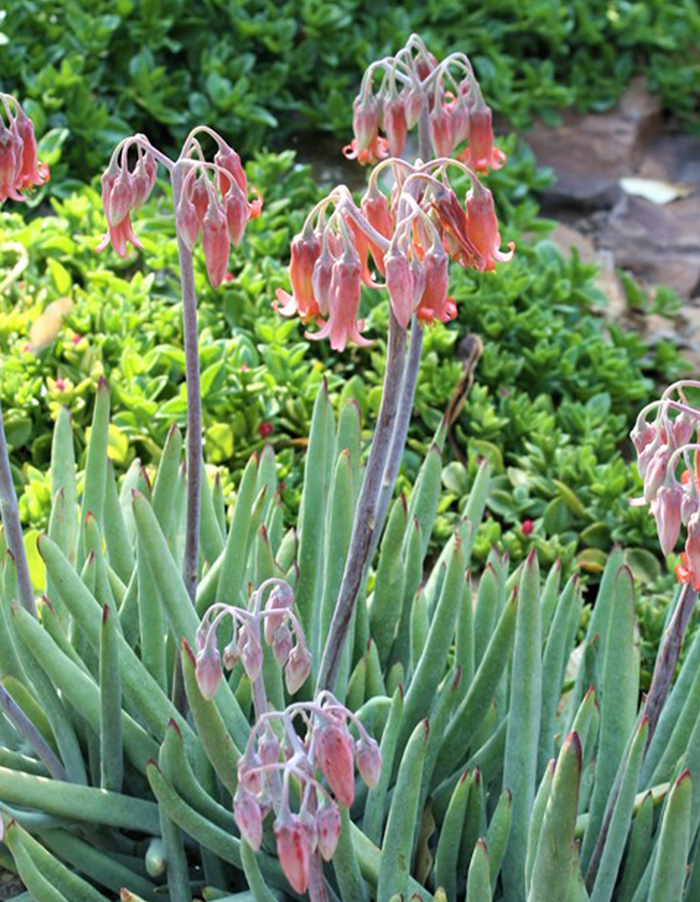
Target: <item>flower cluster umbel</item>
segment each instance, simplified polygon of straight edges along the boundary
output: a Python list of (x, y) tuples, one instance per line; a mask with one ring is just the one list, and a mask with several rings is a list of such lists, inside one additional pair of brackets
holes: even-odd
[[(119, 256), (125, 257), (127, 243), (143, 248), (132, 229), (130, 214), (143, 205), (150, 195), (156, 180), (158, 162), (162, 162), (171, 173), (178, 166), (186, 170), (175, 195), (177, 232), (188, 249), (192, 251), (201, 233), (208, 276), (213, 287), (217, 288), (225, 278), (231, 245), (238, 246), (249, 220), (259, 215), (263, 203), (258, 195), (249, 203), (247, 178), (238, 155), (219, 134), (205, 126), (201, 126), (191, 132), (184, 144), (179, 159), (173, 162), (155, 149), (144, 135), (134, 135), (118, 145), (102, 178), (102, 201), (109, 228), (97, 250), (102, 251), (110, 242)], [(202, 134), (210, 136), (218, 146), (212, 162), (207, 160), (198, 137)]]
[[(196, 678), (202, 695), (209, 700), (213, 698), (223, 678), (222, 657), (218, 645), (218, 629), (229, 618), (232, 626), (230, 640), (223, 652), (223, 667), (231, 671), (239, 659), (252, 684), (257, 684), (261, 679), (263, 657), (262, 638), (270, 646), (280, 667), (284, 669), (287, 688), (290, 694), (295, 694), (309, 676), (311, 660), (302, 627), (293, 611), (294, 595), (288, 584), (279, 579), (269, 579), (250, 597), (248, 609), (221, 603), (213, 605), (207, 610), (197, 631), (196, 642)], [(256, 697), (256, 707), (266, 710), (266, 703), (260, 703), (264, 696), (264, 689)], [(262, 604), (265, 593), (270, 590), (264, 609)]]
[[(377, 743), (366, 731), (358, 719), (329, 692), (321, 692), (313, 703), (293, 703), (283, 712), (272, 712), (257, 719), (238, 767), (239, 786), (234, 798), (234, 816), (244, 839), (257, 851), (261, 846), (263, 834), (263, 820), (271, 810), (275, 816), (273, 826), (280, 863), (293, 889), (303, 894), (308, 888), (312, 858), (316, 853), (329, 862), (336, 849), (341, 829), (340, 806), (350, 808), (355, 798), (355, 766), (370, 789), (377, 784), (381, 771), (381, 755)], [(358, 730), (359, 740), (355, 742), (348, 726), (349, 722)], [(298, 799), (292, 811), (292, 786)]]
[[(462, 53), (453, 53), (439, 63), (420, 38), (413, 34), (403, 49), (393, 57), (387, 57), (371, 64), (366, 71), (353, 108), (353, 142), (343, 150), (348, 158), (371, 164), (388, 156), (401, 156), (408, 133), (426, 117), (434, 157), (449, 156), (467, 142), (460, 158), (478, 172), (501, 168), (506, 159), (505, 154), (493, 146), (492, 110), (485, 103), (468, 57)], [(386, 139), (379, 135), (380, 127), (386, 133)], [(377, 81), (380, 87), (374, 90)]]
[(38, 149), (33, 124), (16, 99), (9, 95), (0, 92), (0, 99), (7, 121), (6, 125), (0, 110), (0, 204), (8, 198), (20, 202), (26, 199), (22, 192), (30, 191), (49, 180), (49, 168), (38, 160)]
[[(370, 343), (362, 334), (363, 324), (357, 319), (362, 283), (371, 288), (387, 288), (394, 315), (402, 328), (407, 326), (414, 312), (423, 323), (452, 320), (456, 314), (455, 302), (448, 296), (448, 264), (450, 256), (462, 266), (484, 271), (512, 258), (513, 243), (506, 254), (500, 250), (500, 236), (492, 195), (466, 164), (444, 158), (414, 165), (393, 157), (375, 167), (358, 209), (345, 185), (337, 187), (311, 211), (300, 234), (292, 240), (290, 276), (293, 295), (278, 289), (278, 311), (289, 317), (297, 312), (304, 323), (317, 322), (321, 330), (306, 335), (314, 340), (329, 337), (333, 349), (343, 350), (349, 340), (363, 346)], [(471, 186), (463, 208), (450, 185), (448, 168), (456, 167), (470, 177)], [(390, 166), (393, 173), (394, 186), (390, 199), (379, 187), (378, 176)]]
[(676, 544), (683, 524), (687, 527), (687, 539), (676, 574), (681, 583), (691, 583), (694, 589), (700, 590), (700, 444), (697, 439), (700, 422), (700, 408), (688, 399), (686, 389), (700, 389), (700, 381), (682, 380), (668, 387), (660, 399), (646, 406), (640, 413), (631, 435), (638, 457), (638, 470), (644, 481), (643, 497), (631, 501), (633, 505), (650, 504), (652, 514), (655, 518), (660, 544), (664, 554), (671, 554)]

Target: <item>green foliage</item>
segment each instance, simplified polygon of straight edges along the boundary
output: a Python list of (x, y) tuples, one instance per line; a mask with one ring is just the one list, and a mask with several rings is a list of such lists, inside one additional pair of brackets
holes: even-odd
[[(517, 568), (494, 551), (480, 577), (469, 552), (489, 492), (490, 468), (483, 466), (456, 531), (433, 564), (407, 536), (403, 546), (393, 533), (412, 529), (405, 514), (390, 515), (387, 539), (403, 565), (396, 592), (401, 601), (392, 632), (374, 610), (389, 575), (381, 548), (362, 592), (337, 693), (341, 703), (351, 701), (363, 726), (381, 745), (383, 767), (378, 784), (341, 815), (341, 845), (323, 875), (332, 893), (368, 900), (390, 900), (409, 893), (425, 900), (567, 902), (589, 898), (605, 902), (619, 890), (641, 902), (680, 899), (687, 876), (698, 868), (696, 835), (700, 813), (691, 788), (700, 775), (700, 638), (695, 638), (649, 743), (650, 721), (638, 716), (640, 667), (632, 575), (618, 549), (608, 559), (593, 615), (580, 634), (581, 584), (575, 577), (562, 586), (558, 567), (542, 582), (535, 552)], [(285, 578), (294, 592), (307, 583), (308, 618), (317, 618), (324, 588), (312, 574), (327, 572), (339, 549), (311, 534), (317, 557), (301, 554), (307, 522), (298, 543), (280, 530), (276, 504), (260, 505), (261, 489), (275, 479), (275, 459), (251, 458), (242, 489), (221, 522), (227, 547), (214, 559), (203, 558), (196, 613), (182, 579), (181, 443), (172, 431), (157, 474), (156, 491), (132, 492), (126, 476), (116, 507), (107, 502), (117, 489), (105, 449), (109, 434), (107, 389), (102, 387), (96, 404), (83, 489), (67, 501), (66, 486), (76, 480), (64, 414), (58, 419), (52, 470), (54, 511), (80, 527), (69, 542), (41, 537), (35, 583), (48, 586), (37, 620), (15, 603), (13, 557), (4, 553), (0, 570), (0, 677), (44, 738), (34, 746), (5, 723), (0, 744), (0, 805), (11, 862), (37, 902), (83, 899), (100, 902), (124, 886), (123, 900), (218, 898), (272, 899), (290, 892), (269, 830), (255, 856), (241, 838), (229, 807), (250, 728), (251, 684), (239, 662), (209, 701), (199, 689), (191, 645), (201, 616), (215, 599), (229, 549), (242, 547), (242, 576), (232, 597), (229, 581), (218, 589), (239, 605), (271, 572)], [(362, 462), (353, 452), (356, 406), (350, 403), (337, 421), (321, 389), (308, 457), (349, 468), (351, 486), (362, 479)], [(348, 499), (315, 470), (308, 473), (326, 529), (348, 512)], [(175, 655), (183, 642), (183, 681), (191, 716), (184, 718), (171, 700)], [(267, 694), (289, 702), (274, 664), (263, 669)], [(66, 770), (68, 780), (48, 776), (42, 760), (48, 750)], [(423, 576), (417, 605), (408, 557)], [(409, 650), (400, 624), (408, 615), (414, 636)], [(269, 551), (270, 572), (260, 570), (261, 542)], [(436, 466), (431, 454), (421, 479)], [(80, 574), (80, 550), (90, 551)], [(255, 529), (262, 512), (266, 529)]]
[(426, 4), (365, 3), (358, 0), (247, 3), (242, 0), (143, 0), (93, 0), (14, 0), (1, 23), (0, 64), (2, 90), (18, 93), (41, 133), (55, 129), (53, 140), (67, 141), (61, 171), (81, 180), (102, 166), (119, 138), (140, 130), (161, 146), (178, 146), (193, 121), (215, 121), (222, 134), (247, 155), (267, 142), (281, 148), (301, 128), (330, 130), (345, 143), (349, 140), (348, 99), (356, 89), (367, 60), (381, 58), (418, 30), (438, 57), (457, 47), (470, 55), (492, 106), (522, 128), (536, 111), (553, 118), (557, 109), (574, 105), (600, 111), (616, 102), (632, 74), (643, 72), (669, 109), (692, 123), (697, 121), (697, 80), (700, 65), (694, 54), (700, 23), (700, 12), (694, 0), (615, 3), (539, 0), (535, 2), (434, 0)]

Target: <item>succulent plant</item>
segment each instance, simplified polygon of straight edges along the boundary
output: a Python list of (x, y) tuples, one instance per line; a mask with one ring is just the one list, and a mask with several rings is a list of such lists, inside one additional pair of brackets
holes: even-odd
[[(349, 538), (349, 524), (362, 475), (361, 426), (355, 404), (344, 406), (336, 424), (325, 386), (318, 395), (308, 453), (300, 532), (284, 526), (271, 450), (251, 459), (228, 520), (217, 488), (204, 487), (200, 538), (206, 570), (193, 608), (181, 574), (185, 521), (182, 436), (172, 429), (153, 486), (135, 464), (119, 493), (106, 452), (110, 399), (105, 385), (98, 394), (81, 502), (79, 506), (69, 414), (59, 415), (53, 441), (51, 527), (38, 543), (47, 578), (37, 620), (18, 602), (14, 557), (2, 554), (0, 655), (4, 688), (25, 717), (2, 722), (0, 805), (5, 818), (4, 844), (34, 900), (103, 899), (124, 886), (123, 899), (159, 899), (165, 886), (170, 899), (270, 898), (310, 891), (312, 898), (389, 900), (394, 897), (545, 900), (678, 899), (700, 817), (690, 784), (700, 765), (700, 684), (696, 678), (700, 640), (694, 641), (651, 736), (649, 712), (638, 713), (639, 664), (632, 579), (619, 550), (611, 554), (584, 641), (577, 642), (582, 587), (576, 574), (562, 587), (558, 565), (542, 583), (534, 553), (514, 572), (495, 550), (479, 580), (468, 572), (472, 541), (486, 504), (490, 476), (484, 464), (455, 534), (432, 565), (424, 559), (440, 488), (442, 435), (437, 436), (411, 498), (394, 500), (373, 570), (364, 580), (334, 694), (313, 697), (311, 676), (316, 676)], [(284, 783), (284, 815), (274, 795)], [(204, 673), (212, 649), (214, 682)], [(302, 607), (304, 585), (312, 604)]]

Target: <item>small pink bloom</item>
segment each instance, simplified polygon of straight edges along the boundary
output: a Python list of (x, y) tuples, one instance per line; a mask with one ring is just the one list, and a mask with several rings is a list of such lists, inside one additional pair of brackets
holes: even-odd
[(531, 519), (527, 519), (522, 522), (520, 528), (523, 536), (527, 537), (533, 533), (534, 527), (534, 523)]
[(320, 728), (316, 735), (316, 747), (315, 760), (340, 805), (347, 808), (351, 807), (355, 796), (355, 786), (353, 744), (352, 740), (345, 725), (337, 722), (332, 722)]
[(445, 324), (455, 318), (457, 314), (457, 309), (453, 300), (448, 297), (449, 277), (449, 259), (443, 248), (429, 248), (423, 259), (423, 265), (425, 273), (425, 284), (422, 296), (416, 312), (419, 319), (429, 323), (437, 319)]
[(260, 674), (262, 667), (262, 662), (263, 656), (260, 644), (252, 633), (244, 627), (240, 630), (238, 644), (239, 655), (244, 668), (251, 682), (254, 682)]
[(219, 204), (212, 204), (204, 217), (202, 225), (202, 243), (209, 280), (214, 289), (218, 288), (226, 274), (230, 251), (230, 242), (226, 217)]
[(267, 422), (262, 422), (258, 428), (258, 433), (261, 438), (267, 438), (273, 432), (273, 428), (271, 424)]
[(470, 120), (469, 145), (461, 158), (477, 172), (485, 172), (490, 169), (500, 169), (506, 161), (506, 155), (493, 145), (492, 113), (490, 109), (481, 99), (479, 105), (471, 111)]
[(233, 804), (234, 817), (244, 840), (256, 851), (260, 850), (262, 839), (262, 815), (260, 807), (254, 796), (247, 790), (240, 786), (234, 797)]
[(189, 250), (192, 251), (198, 239), (201, 228), (201, 223), (194, 204), (183, 193), (176, 214), (176, 225), (178, 231)]
[(127, 213), (123, 220), (116, 226), (108, 225), (108, 230), (95, 250), (99, 252), (103, 251), (110, 243), (117, 254), (123, 259), (126, 255), (128, 242), (138, 249), (143, 249), (143, 246), (134, 233), (130, 219), (130, 214)]
[(236, 183), (232, 183), (230, 188), (224, 199), (225, 212), (229, 235), (234, 247), (238, 247), (245, 231), (250, 215), (250, 206), (246, 197)]
[(496, 262), (508, 262), (512, 258), (515, 246), (513, 242), (509, 242), (507, 254), (500, 251), (500, 237), (496, 215), (491, 192), (480, 184), (475, 182), (467, 196), (466, 203), (466, 210), (468, 222), (468, 231), (472, 244), (476, 247), (480, 260), (480, 265), (476, 267), (482, 271), (495, 269)]
[(647, 446), (651, 444), (656, 437), (657, 433), (656, 427), (644, 421), (636, 425), (630, 434), (630, 437), (634, 445), (638, 455), (642, 453)]
[(486, 264), (474, 243), (465, 211), (461, 207), (454, 192), (450, 189), (436, 191), (433, 202), (433, 206), (442, 230), (445, 247), (449, 254), (463, 266), (472, 266), (482, 270)]
[(213, 699), (223, 678), (220, 654), (216, 646), (215, 639), (208, 641), (203, 650), (196, 655), (196, 662), (195, 675), (200, 691), (205, 699), (209, 701)]
[(343, 148), (343, 153), (347, 159), (353, 160), (356, 159), (362, 165), (371, 165), (381, 160), (385, 159), (389, 156), (388, 143), (385, 139), (376, 135), (368, 147), (359, 150), (356, 138), (350, 144)]
[(341, 831), (341, 819), (339, 809), (334, 805), (328, 805), (320, 810), (317, 816), (316, 827), (317, 825), (318, 848), (322, 857), (326, 862), (331, 860), (337, 847)]
[(312, 230), (296, 235), (292, 242), (289, 274), (292, 287), (292, 296), (280, 289), (277, 293), (278, 301), (285, 302), (282, 307), (277, 306), (277, 310), (281, 315), (290, 316), (298, 312), (303, 323), (307, 323), (319, 315), (319, 305), (316, 298), (313, 278), (315, 268), (321, 254), (321, 242), (317, 234)]
[(305, 333), (311, 340), (318, 340), (329, 337), (332, 349), (342, 352), (349, 341), (365, 347), (372, 343), (360, 334), (361, 325), (357, 320), (357, 313), (359, 305), (362, 280), (361, 265), (358, 256), (350, 257), (345, 255), (334, 263), (332, 271), (329, 302), (329, 318), (318, 333)]
[(265, 617), (264, 624), (264, 635), (267, 645), (272, 645), (275, 632), (283, 625), (286, 618), (293, 607), (294, 596), (290, 587), (285, 583), (280, 583), (274, 587), (269, 596), (265, 605), (266, 612), (279, 611), (279, 614), (269, 614)]
[[(240, 157), (234, 149), (224, 143), (214, 157), (214, 163), (226, 172), (218, 172), (218, 183), (222, 196), (226, 195), (230, 189), (233, 180), (237, 186), (245, 198), (248, 190), (247, 183), (247, 178), (241, 162)], [(226, 173), (233, 177), (230, 179)]]
[(678, 538), (681, 526), (681, 510), (684, 493), (681, 487), (677, 485), (662, 485), (657, 491), (655, 499), (651, 505), (651, 511), (655, 518), (659, 540), (663, 552), (666, 556), (672, 552)]
[(468, 104), (465, 95), (461, 93), (450, 107), (453, 147), (456, 147), (469, 137), (470, 127), (470, 116)]
[[(371, 193), (367, 193), (361, 200), (361, 210), (369, 223), (379, 234), (390, 240), (393, 230), (393, 224), (388, 202), (386, 197), (381, 191), (377, 190)], [(369, 240), (369, 248), (376, 267), (381, 274), (385, 275), (384, 262), (384, 253), (375, 243)]]
[(423, 107), (426, 102), (423, 92), (419, 87), (415, 86), (410, 89), (405, 100), (405, 112), (407, 128), (412, 129), (418, 122), (423, 111)]
[(283, 870), (293, 889), (298, 893), (302, 894), (306, 892), (308, 885), (311, 854), (311, 847), (308, 833), (299, 815), (290, 815), (284, 820), (275, 822), (274, 829), (277, 845), (278, 856)]
[(404, 254), (389, 252), (384, 260), (387, 287), (392, 310), (400, 326), (405, 329), (408, 325), (413, 311), (414, 291), (414, 278), (410, 262)]
[(272, 647), (277, 662), (280, 667), (284, 667), (288, 659), (293, 647), (293, 639), (291, 630), (284, 624), (275, 631)]
[(446, 156), (450, 156), (453, 146), (452, 122), (449, 110), (443, 103), (437, 103), (430, 115), (430, 134), (435, 156), (439, 157)]
[(648, 504), (655, 499), (658, 491), (665, 481), (670, 456), (667, 445), (662, 445), (656, 451), (650, 461), (644, 477), (644, 499)]
[(289, 656), (285, 669), (285, 681), (289, 694), (293, 695), (302, 687), (309, 675), (311, 670), (311, 658), (307, 648), (297, 643)]
[(110, 226), (118, 226), (129, 213), (134, 199), (134, 189), (132, 176), (126, 171), (122, 170), (115, 180), (109, 195), (107, 207), (105, 209), (105, 215)]
[(682, 412), (673, 423), (672, 428), (673, 437), (678, 447), (686, 444), (691, 440), (695, 427), (694, 421), (686, 412)]
[(18, 186), (20, 190), (30, 187), (43, 185), (49, 178), (49, 169), (45, 164), (38, 161), (38, 149), (35, 137), (33, 123), (20, 107), (15, 124), (18, 135), (22, 143), (22, 149), (18, 179)]
[(376, 99), (370, 94), (357, 97), (353, 105), (353, 122), (354, 144), (358, 154), (366, 151), (371, 147), (378, 137), (379, 119), (379, 111)]
[(407, 125), (404, 99), (400, 95), (396, 94), (388, 99), (384, 107), (384, 127), (387, 137), (390, 155), (400, 157), (405, 147), (407, 132)]
[(200, 224), (202, 224), (210, 204), (210, 189), (207, 183), (207, 178), (204, 174), (197, 177), (195, 177), (192, 185), (190, 199), (194, 205)]
[(381, 775), (382, 763), (381, 753), (378, 745), (376, 741), (370, 738), (361, 740), (357, 745), (356, 756), (356, 764), (362, 778), (370, 789), (375, 787), (378, 783)]
[(431, 52), (426, 51), (415, 61), (416, 71), (421, 81), (424, 81), (434, 70), (437, 65), (437, 59)]

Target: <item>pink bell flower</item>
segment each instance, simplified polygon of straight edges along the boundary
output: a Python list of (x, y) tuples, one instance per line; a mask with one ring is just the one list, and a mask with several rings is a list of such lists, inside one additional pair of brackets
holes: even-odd
[(304, 324), (319, 316), (320, 311), (315, 292), (313, 277), (316, 264), (321, 254), (321, 242), (315, 231), (309, 230), (298, 235), (292, 240), (289, 273), (292, 290), (291, 295), (279, 288), (277, 292), (277, 303), (275, 307), (280, 314), (287, 317), (298, 313)]
[(451, 155), (453, 144), (452, 119), (448, 108), (442, 103), (437, 103), (430, 115), (430, 134), (435, 156), (439, 157)]
[(332, 273), (329, 302), (329, 318), (318, 333), (305, 333), (309, 339), (318, 340), (329, 337), (331, 346), (334, 350), (343, 351), (349, 340), (363, 347), (372, 344), (360, 334), (361, 323), (357, 321), (357, 312), (359, 306), (362, 280), (361, 265), (358, 255), (351, 256), (346, 254), (334, 263)]
[(263, 830), (261, 809), (255, 797), (247, 790), (240, 786), (233, 799), (233, 807), (234, 817), (244, 840), (249, 844), (254, 851), (259, 851), (261, 846)]
[(38, 160), (38, 148), (35, 136), (33, 123), (20, 107), (14, 124), (22, 146), (18, 179), (18, 186), (20, 191), (33, 186), (37, 187), (49, 180), (49, 171), (48, 166)]
[(449, 279), (449, 259), (447, 254), (442, 248), (436, 247), (428, 250), (423, 259), (423, 265), (425, 273), (425, 284), (422, 296), (416, 312), (418, 318), (427, 323), (437, 320), (446, 323), (455, 318), (457, 314), (457, 309), (453, 300), (448, 297)]
[(339, 804), (346, 808), (351, 807), (355, 796), (355, 788), (353, 742), (344, 724), (331, 722), (320, 729), (316, 737), (317, 742), (315, 756), (316, 763), (321, 771)]
[(386, 133), (390, 156), (400, 157), (404, 150), (407, 134), (407, 125), (405, 105), (403, 98), (399, 94), (395, 94), (387, 100), (384, 109), (384, 129)]
[(311, 671), (311, 657), (307, 648), (297, 643), (289, 656), (285, 669), (285, 684), (290, 695), (294, 695), (303, 685), (306, 681)]
[(331, 804), (321, 809), (316, 818), (318, 850), (325, 861), (331, 861), (337, 847), (341, 831), (341, 819), (339, 810), (336, 806)]
[(207, 271), (211, 285), (215, 290), (222, 282), (227, 272), (230, 250), (230, 241), (226, 216), (219, 203), (211, 204), (202, 222), (202, 243)]
[(293, 889), (298, 893), (302, 894), (306, 892), (308, 886), (311, 855), (311, 846), (309, 836), (304, 824), (298, 815), (290, 814), (283, 820), (277, 820), (274, 825), (278, 856), (283, 870)]
[(470, 118), (469, 144), (465, 152), (459, 157), (477, 172), (486, 172), (490, 169), (500, 169), (506, 161), (506, 155), (493, 145), (492, 111), (481, 99), (479, 105), (471, 111)]
[(409, 324), (413, 310), (414, 294), (414, 277), (409, 259), (403, 254), (390, 252), (386, 256), (384, 260), (387, 287), (392, 310), (400, 326), (405, 329)]
[(677, 485), (663, 485), (658, 490), (651, 506), (651, 511), (655, 518), (660, 545), (665, 556), (672, 552), (678, 538), (681, 527), (681, 511), (684, 494), (682, 488)]
[(491, 192), (476, 181), (466, 198), (467, 228), (471, 242), (477, 250), (480, 260), (480, 265), (476, 267), (482, 271), (495, 269), (496, 262), (509, 262), (513, 256), (515, 245), (513, 241), (508, 244), (508, 252), (504, 253), (500, 249), (501, 241), (498, 224)]
[(207, 642), (203, 650), (199, 652), (196, 657), (195, 677), (202, 696), (209, 701), (213, 699), (223, 679), (223, 673), (220, 654), (216, 646), (216, 639), (214, 635)]

